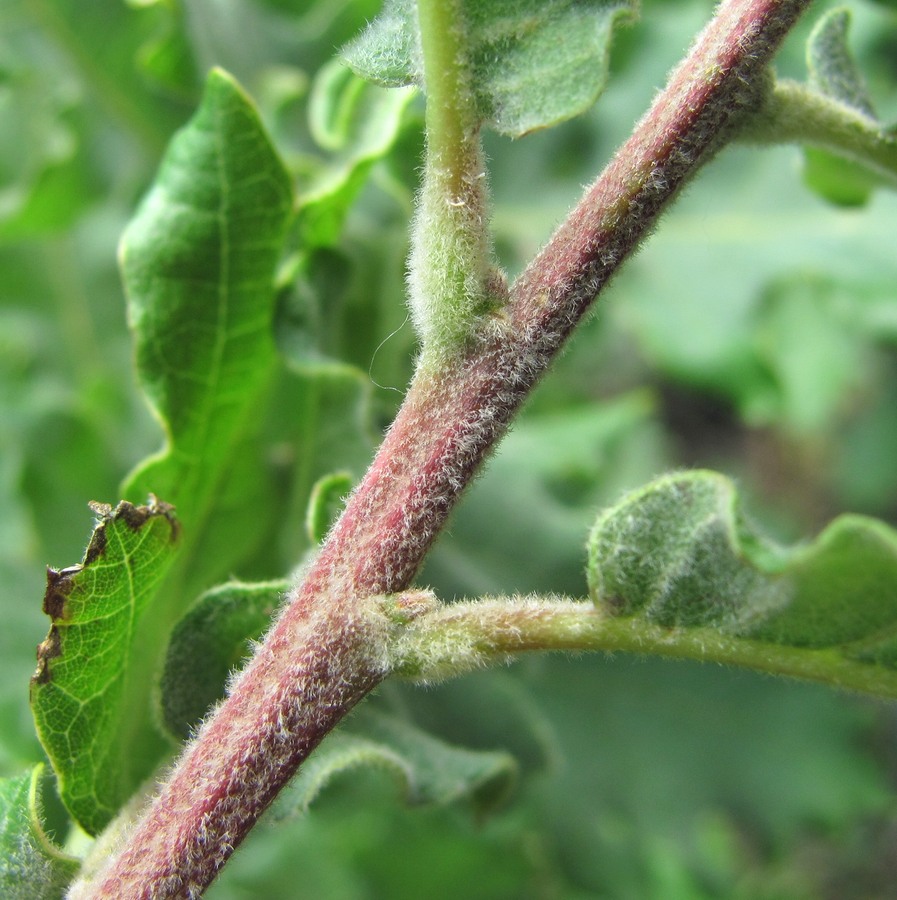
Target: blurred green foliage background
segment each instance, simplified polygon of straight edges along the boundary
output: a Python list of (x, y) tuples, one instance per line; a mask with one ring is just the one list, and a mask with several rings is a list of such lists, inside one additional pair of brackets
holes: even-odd
[[(14, 775), (41, 757), (27, 706), (27, 683), (47, 624), (40, 610), (44, 566), (77, 563), (90, 530), (89, 500), (116, 502), (123, 477), (162, 440), (134, 385), (115, 246), (172, 133), (193, 112), (208, 67), (222, 65), (251, 92), (307, 204), (297, 238), (313, 249), (286, 263), (276, 338), (293, 369), (259, 412), (267, 477), (284, 486), (284, 503), (259, 518), (259, 534), (234, 575), (279, 578), (309, 549), (302, 518), (314, 478), (340, 467), (359, 476), (399, 401), (413, 364), (414, 340), (403, 303), (403, 266), (421, 149), (422, 101), (398, 104), (330, 65), (334, 55), (378, 10), (366, 0), (7, 0), (0, 6), (0, 512), (0, 774)], [(384, 773), (368, 770), (339, 777), (304, 816), (261, 825), (209, 893), (212, 898), (545, 898), (897, 898), (896, 720), (892, 706), (734, 671), (624, 658), (530, 658), (509, 669), (427, 689), (389, 683), (373, 701), (462, 746), (510, 750), (520, 764), (517, 790), (504, 808), (481, 820), (464, 808), (408, 809)], [(703, 172), (612, 286), (462, 504), (419, 578), (447, 598), (494, 592), (552, 590), (584, 595), (584, 537), (597, 509), (628, 489), (673, 466), (711, 466), (737, 477), (754, 516), (782, 540), (811, 535), (835, 513), (849, 509), (897, 521), (897, 196), (876, 191), (860, 206), (835, 207), (802, 186), (800, 149), (729, 148)], [(571, 123), (518, 141), (488, 137), (497, 242), (510, 273), (519, 271), (628, 132), (711, 11), (707, 0), (651, 0), (614, 46), (611, 87), (594, 110)], [(892, 4), (855, 3), (853, 45), (884, 121), (897, 119), (897, 15)], [(819, 7), (789, 40), (776, 65), (786, 75), (803, 78), (803, 42)], [(300, 388), (315, 382), (315, 416)], [(315, 216), (316, 195), (332, 201)]]

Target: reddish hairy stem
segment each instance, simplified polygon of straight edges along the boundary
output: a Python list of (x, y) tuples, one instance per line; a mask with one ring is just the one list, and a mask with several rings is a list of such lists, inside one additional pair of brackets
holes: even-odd
[(441, 369), (419, 372), (374, 462), (306, 577), (223, 705), (204, 726), (122, 851), (93, 882), (75, 887), (72, 897), (177, 899), (199, 895), (308, 754), (348, 711), (388, 674), (384, 651), (389, 625), (373, 597), (407, 588), (457, 499), (591, 301), (656, 220), (681, 185), (718, 146), (727, 126), (753, 96), (752, 89), (775, 48), (810, 0), (726, 0), (632, 136), (541, 253), (512, 288), (509, 305), (489, 318), (462, 358), (449, 359)]

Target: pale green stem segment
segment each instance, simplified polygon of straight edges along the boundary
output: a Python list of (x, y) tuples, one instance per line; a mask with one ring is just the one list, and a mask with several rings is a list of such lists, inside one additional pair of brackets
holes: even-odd
[(480, 162), (478, 124), (466, 58), (466, 37), (460, 0), (418, 0), (418, 15), (427, 99), (426, 117), (428, 162), (437, 172), (444, 186), (454, 198), (460, 199), (467, 192), (466, 183), (471, 173), (470, 168)]
[(765, 144), (795, 143), (808, 144), (830, 151), (859, 163), (873, 171), (893, 187), (897, 188), (897, 133), (883, 129), (879, 123), (857, 111), (801, 84), (783, 79), (775, 84), (756, 116), (749, 118), (740, 137), (746, 141)]
[(412, 319), (423, 344), (422, 365), (438, 361), (473, 337), (480, 318), (500, 301), (502, 280), (494, 271), (488, 216), (488, 196), (484, 158), (480, 138), (480, 121), (466, 53), (467, 41), (461, 0), (418, 0), (418, 18), (427, 101), (426, 108), (427, 148), (424, 175), (413, 226), (408, 282)]
[(887, 698), (897, 698), (897, 671), (848, 658), (840, 648), (804, 648), (728, 636), (713, 628), (672, 628), (659, 626), (636, 617), (616, 617), (588, 602), (549, 596), (487, 598), (442, 606), (415, 618), (394, 642), (391, 653), (393, 672), (423, 682), (445, 680), (485, 666), (503, 664), (524, 651), (587, 651), (626, 652), (747, 667), (759, 672), (807, 680)]

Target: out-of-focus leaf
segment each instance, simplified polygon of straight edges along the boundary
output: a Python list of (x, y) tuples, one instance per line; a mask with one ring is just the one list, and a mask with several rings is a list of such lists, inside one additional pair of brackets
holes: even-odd
[(279, 295), (275, 327), (275, 335), (278, 346), (291, 368), (308, 373), (352, 366), (358, 374), (378, 388), (386, 386), (397, 401), (411, 373), (410, 362), (415, 344), (403, 302), (404, 282), (402, 277), (407, 249), (405, 227), (386, 228), (381, 220), (367, 221), (359, 215), (349, 223), (349, 229), (337, 246), (319, 246), (306, 249), (291, 259), (284, 288)]
[[(582, 4), (565, 0), (510, 2), (503, 0), (476, 2), (469, 0), (462, 7), (468, 44), (465, 63), (469, 67), (480, 118), (500, 133), (515, 137), (562, 122), (585, 111), (598, 99), (607, 82), (610, 41), (615, 26), (633, 19), (636, 5), (622, 0), (591, 0)], [(342, 52), (354, 70), (378, 83), (391, 86), (414, 84), (423, 85), (423, 64), (413, 0), (387, 0), (379, 17)]]
[(330, 781), (342, 772), (365, 767), (383, 768), (397, 779), (409, 804), (442, 806), (467, 800), (481, 813), (487, 812), (506, 800), (516, 781), (517, 765), (509, 754), (499, 751), (474, 751), (452, 746), (395, 717), (381, 713), (362, 711), (355, 715), (346, 726), (327, 739), (288, 788), (287, 795), (278, 801), (278, 811), (282, 815), (294, 810), (306, 810)]
[(95, 506), (99, 520), (81, 564), (61, 570), (48, 570), (44, 610), (53, 621), (48, 636), (38, 648), (38, 668), (32, 680), (31, 704), (39, 735), (58, 777), (60, 795), (70, 812), (89, 834), (98, 834), (153, 769), (165, 747), (153, 725), (147, 696), (153, 673), (147, 670), (146, 642), (152, 645), (153, 629), (145, 630), (144, 618), (159, 586), (174, 560), (177, 526), (170, 507), (153, 499), (148, 506), (136, 507), (125, 501), (114, 508)]
[[(848, 108), (853, 114), (861, 117), (880, 130), (884, 129), (875, 112), (870, 94), (848, 46), (848, 32), (851, 16), (850, 9), (838, 8), (827, 11), (817, 22), (808, 40), (807, 49), (808, 85), (812, 90)], [(858, 163), (823, 149), (807, 148), (805, 152), (804, 180), (808, 187), (834, 204), (848, 207), (865, 205), (875, 187), (882, 183), (881, 178)]]
[(61, 852), (54, 844), (44, 830), (41, 819), (40, 783), (44, 767), (38, 764), (30, 772), (18, 777), (0, 779), (0, 895), (6, 900), (62, 900), (66, 886), (78, 872), (80, 861)]
[(281, 382), (271, 401), (269, 430), (274, 452), (278, 454), (279, 487), (269, 544), (280, 551), (278, 573), (294, 566), (312, 546), (307, 534), (308, 505), (315, 482), (336, 469), (350, 472), (355, 480), (359, 480), (370, 461), (376, 441), (375, 423), (372, 418), (370, 381), (363, 373), (348, 365), (321, 364), (305, 366)]
[(139, 56), (147, 43), (157, 39), (161, 22), (168, 17), (168, 11), (161, 8), (134, 9), (125, 3), (105, 0), (87, 4), (74, 0), (42, 0), (30, 6), (41, 25), (73, 59), (85, 88), (102, 106), (108, 114), (134, 133), (146, 147), (156, 150), (161, 149), (170, 134), (183, 119), (186, 108), (162, 96), (150, 86), (140, 69)]
[(644, 623), (646, 641), (652, 627), (664, 630), (652, 645), (656, 650), (667, 641), (669, 651), (681, 642), (683, 656), (713, 654), (714, 640), (742, 664), (779, 672), (776, 651), (784, 647), (793, 672), (891, 697), (897, 695), (897, 532), (871, 517), (841, 515), (811, 544), (788, 549), (772, 544), (756, 532), (742, 514), (732, 482), (713, 472), (697, 471), (666, 476), (627, 497), (599, 517), (589, 539), (588, 579), (592, 599), (613, 616)]
[[(859, 704), (820, 686), (757, 677), (741, 670), (616, 655), (612, 658), (545, 656), (515, 668), (557, 735), (563, 735), (563, 764), (533, 786), (535, 822), (550, 822), (551, 846), (561, 857), (566, 872), (590, 896), (665, 897), (664, 891), (655, 891), (650, 863), (659, 843), (701, 874), (701, 884), (713, 883), (699, 844), (709, 816), (728, 819), (737, 837), (736, 858), (728, 875), (708, 897), (745, 900), (793, 898), (794, 877), (806, 861), (798, 860), (801, 835), (832, 833), (835, 844), (858, 832), (855, 818), (890, 809), (892, 793), (885, 773), (869, 754), (857, 753), (874, 713), (868, 704)], [(758, 852), (755, 841), (762, 834), (770, 849)]]
[[(879, 298), (873, 286), (867, 293), (858, 291), (856, 285), (839, 285), (826, 279), (803, 276), (769, 286), (758, 308), (754, 324), (754, 343), (756, 358), (773, 379), (777, 401), (773, 415), (795, 433), (821, 432), (831, 427), (845, 412), (850, 400), (869, 380), (873, 357), (869, 350), (869, 329), (864, 326)], [(880, 300), (889, 299), (890, 292), (885, 287)]]
[(158, 6), (165, 19), (158, 27), (157, 32), (147, 39), (137, 52), (137, 64), (150, 81), (172, 97), (185, 101), (192, 101), (199, 85), (196, 63), (188, 37), (184, 29), (184, 11), (182, 5), (161, 0), (149, 3), (132, 3), (138, 7)]
[(309, 122), (312, 135), (318, 144), (332, 154), (324, 163), (315, 166), (303, 180), (299, 198), (300, 212), (299, 227), (304, 240), (313, 245), (331, 245), (339, 235), (349, 208), (366, 181), (372, 165), (389, 151), (398, 138), (406, 109), (416, 93), (410, 87), (394, 92), (366, 82), (335, 59), (322, 68), (313, 82), (309, 105)]
[(509, 669), (475, 672), (464, 678), (431, 685), (425, 690), (402, 681), (391, 681), (383, 690), (382, 701), (386, 710), (400, 710), (412, 718), (417, 727), (451, 744), (482, 750), (500, 748), (511, 754), (517, 762), (523, 775), (551, 773), (563, 764), (563, 749), (546, 707), (536, 701), (518, 665)]
[[(796, 327), (812, 327), (815, 337), (804, 341), (800, 356), (811, 365), (825, 397), (815, 398), (810, 406), (827, 417), (825, 428), (836, 427), (840, 420), (830, 414), (849, 409), (854, 386), (862, 385), (863, 372), (843, 373), (842, 360), (857, 339), (868, 360), (872, 342), (886, 338), (897, 267), (886, 231), (897, 207), (893, 194), (881, 192), (860, 221), (854, 212), (825, 207), (795, 183), (789, 170), (790, 150), (782, 147), (750, 160), (746, 148), (730, 148), (670, 213), (664, 227), (622, 273), (610, 292), (611, 316), (635, 336), (651, 364), (676, 380), (730, 397), (746, 423), (787, 427), (793, 401), (785, 397), (793, 388), (779, 378), (789, 367), (788, 361), (770, 354), (792, 349), (791, 339), (775, 334), (787, 318)], [(837, 391), (824, 353), (814, 354), (814, 346), (839, 346), (838, 371), (845, 375)], [(816, 321), (799, 324), (819, 292)], [(807, 420), (823, 425), (823, 416), (815, 414)], [(701, 279), (689, 278), (689, 272), (701, 270)], [(729, 200), (721, 205), (718, 198), (728, 191)]]
[(849, 107), (859, 114), (871, 119), (876, 118), (869, 93), (847, 45), (847, 36), (850, 19), (850, 10), (843, 8), (827, 11), (817, 22), (809, 38), (807, 48), (807, 59), (810, 86), (821, 93)]
[(353, 485), (353, 478), (349, 472), (335, 472), (319, 479), (313, 487), (310, 498), (306, 522), (309, 539), (314, 543), (318, 544), (322, 542), (344, 506), (345, 500)]
[(841, 505), (847, 508), (862, 509), (868, 513), (887, 518), (893, 514), (897, 489), (897, 471), (890, 461), (897, 456), (897, 372), (893, 368), (884, 370), (891, 375), (888, 381), (869, 391), (853, 417), (846, 425), (841, 433), (842, 441), (835, 456), (832, 468), (833, 479)]
[[(125, 496), (166, 495), (177, 508), (190, 546), (216, 540), (208, 531), (226, 530), (233, 540), (255, 518), (245, 504), (258, 490), (258, 472), (240, 471), (239, 463), (246, 460), (245, 443), (254, 429), (259, 401), (277, 363), (272, 330), (274, 303), (274, 275), (293, 201), (289, 179), (267, 138), (250, 101), (232, 79), (221, 71), (210, 73), (203, 103), (193, 120), (173, 140), (155, 184), (122, 239), (121, 256), (141, 383), (167, 433), (164, 452), (144, 463), (129, 479)], [(221, 513), (221, 505), (251, 515), (243, 523)], [(202, 555), (219, 572), (235, 562)]]
[(0, 23), (0, 239), (17, 239), (51, 232), (67, 227), (92, 197), (96, 184), (83, 148), (82, 98), (76, 83), (53, 70), (54, 54), (41, 37), (23, 24), (18, 28)]
[(845, 207), (861, 207), (867, 203), (875, 187), (881, 183), (880, 179), (859, 164), (814, 147), (807, 147), (803, 149), (804, 161), (802, 176), (805, 184), (813, 191), (835, 205)]
[(170, 640), (160, 683), (162, 718), (167, 729), (180, 740), (187, 737), (198, 725), (213, 705), (224, 697), (228, 675), (250, 656), (252, 641), (259, 639), (267, 629), (289, 586), (286, 581), (250, 584), (231, 582), (207, 591), (175, 627)]
[(75, 408), (74, 398), (62, 396), (46, 400), (48, 408), (34, 410), (34, 419), (20, 443), (25, 455), (22, 463), (20, 486), (29, 500), (35, 520), (34, 528), (40, 538), (41, 548), (48, 560), (65, 559), (71, 545), (71, 536), (84, 530), (84, 489), (94, 490), (93, 496), (115, 496), (117, 489), (117, 471), (89, 473), (80, 472), (87, 459), (109, 459), (107, 446), (97, 425), (86, 410)]
[[(328, 246), (308, 250), (290, 260), (286, 287), (279, 296), (275, 332), (279, 348), (289, 363), (301, 367), (317, 368), (324, 364), (339, 365), (341, 347), (338, 343), (351, 312), (347, 308), (353, 274), (353, 261), (344, 253)], [(369, 317), (375, 310), (368, 310)]]

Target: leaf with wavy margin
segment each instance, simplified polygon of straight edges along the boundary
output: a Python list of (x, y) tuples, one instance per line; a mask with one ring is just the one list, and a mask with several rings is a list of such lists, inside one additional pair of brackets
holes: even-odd
[(72, 815), (89, 834), (98, 834), (152, 771), (167, 746), (153, 724), (148, 696), (152, 681), (146, 669), (145, 619), (159, 586), (174, 561), (178, 528), (171, 507), (152, 498), (147, 506), (136, 506), (124, 501), (114, 509), (100, 504), (93, 505), (99, 519), (81, 564), (60, 570), (49, 569), (43, 609), (53, 621), (48, 635), (38, 648), (38, 667), (32, 679), (31, 703), (38, 734), (58, 777), (60, 796)]
[(61, 900), (68, 884), (80, 869), (80, 861), (63, 853), (53, 842), (45, 831), (42, 822), (40, 791), (44, 765), (37, 765), (21, 776), (0, 779), (0, 895), (6, 900)]
[[(465, 65), (469, 67), (481, 120), (500, 133), (514, 137), (564, 121), (586, 111), (600, 96), (608, 81), (610, 40), (616, 25), (633, 20), (637, 6), (627, 0), (591, 0), (582, 3), (571, 0), (465, 0), (462, 9), (469, 40)], [(386, 86), (423, 85), (423, 65), (413, 0), (387, 0), (381, 13), (358, 38), (344, 49), (343, 54), (350, 66), (361, 75)]]
[[(824, 97), (845, 107), (884, 135), (887, 130), (876, 114), (868, 89), (848, 45), (848, 36), (851, 14), (848, 8), (837, 8), (828, 11), (820, 17), (809, 37), (807, 44), (808, 87)], [(859, 163), (816, 147), (807, 147), (804, 151), (804, 182), (816, 193), (833, 203), (844, 206), (858, 206), (866, 203), (875, 187), (882, 183), (882, 178)]]
[(172, 140), (154, 184), (123, 236), (120, 254), (141, 385), (165, 430), (165, 448), (132, 473), (124, 493), (132, 501), (152, 492), (173, 504), (183, 525), (191, 586), (211, 582), (236, 564), (235, 553), (251, 550), (262, 486), (257, 465), (246, 445), (251, 443), (260, 406), (278, 362), (273, 335), (275, 276), (292, 210), (293, 198), (290, 179), (268, 138), (252, 102), (229, 74), (214, 69), (209, 75), (202, 103), (192, 120)]
[(326, 786), (340, 774), (361, 768), (382, 768), (395, 778), (409, 805), (444, 806), (467, 801), (481, 815), (504, 803), (515, 786), (518, 768), (516, 761), (507, 752), (474, 750), (453, 746), (394, 716), (362, 709), (342, 728), (329, 737), (303, 767), (277, 805), (275, 813), (281, 815), (307, 810)]
[(608, 643), (613, 646), (616, 622), (625, 633), (626, 648), (667, 655), (733, 662), (753, 668), (817, 680), (897, 698), (897, 532), (877, 519), (845, 514), (831, 522), (814, 541), (786, 548), (763, 537), (743, 514), (733, 482), (716, 472), (696, 471), (668, 475), (632, 493), (600, 516), (589, 538), (588, 582), (593, 601), (612, 616), (607, 623)]

